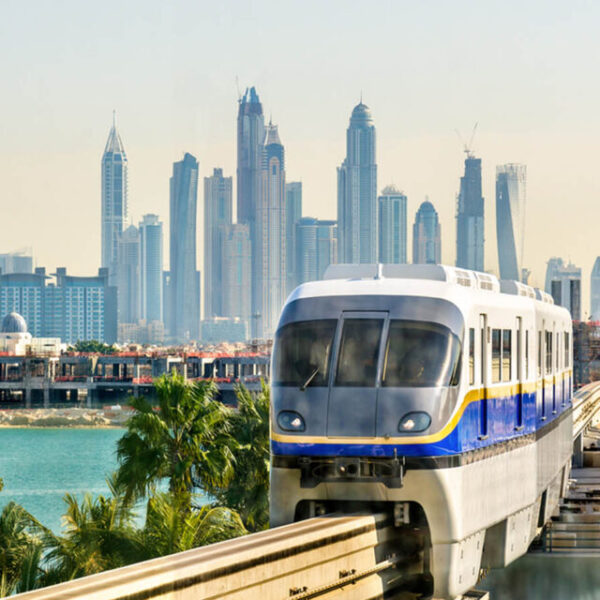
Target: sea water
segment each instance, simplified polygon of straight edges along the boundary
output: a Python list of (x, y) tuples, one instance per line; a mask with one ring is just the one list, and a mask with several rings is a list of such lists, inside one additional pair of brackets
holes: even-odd
[(5, 484), (0, 496), (0, 509), (10, 501), (14, 501), (21, 505), (43, 524), (58, 534), (61, 530), (61, 520), (66, 508), (63, 498), (66, 493), (72, 493), (81, 501), (86, 491), (96, 495), (110, 493), (105, 479), (117, 469), (116, 447), (117, 441), (124, 434), (125, 429), (72, 429), (68, 428), (16, 429), (0, 429), (0, 476)]

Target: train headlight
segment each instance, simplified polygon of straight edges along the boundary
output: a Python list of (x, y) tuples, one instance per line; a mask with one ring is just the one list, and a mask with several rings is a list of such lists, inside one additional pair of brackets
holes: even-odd
[(413, 412), (410, 412), (402, 417), (398, 425), (398, 431), (401, 432), (412, 433), (425, 431), (431, 424), (431, 419), (430, 415), (422, 411), (417, 411)]
[(280, 428), (286, 431), (301, 432), (305, 431), (306, 428), (304, 420), (300, 414), (294, 411), (281, 411), (277, 418), (277, 422)]

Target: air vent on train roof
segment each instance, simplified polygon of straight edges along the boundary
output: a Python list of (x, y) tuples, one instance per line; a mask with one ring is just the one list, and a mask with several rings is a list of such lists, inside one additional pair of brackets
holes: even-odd
[(498, 279), (492, 275), (454, 267), (441, 265), (419, 264), (339, 264), (328, 266), (323, 277), (327, 280), (340, 279), (371, 279), (388, 278), (432, 280), (458, 284), (465, 287), (469, 287), (499, 292), (500, 288)]
[(500, 280), (500, 289), (502, 293), (527, 297), (534, 299), (536, 298), (536, 294), (534, 288), (520, 282), (513, 280)]

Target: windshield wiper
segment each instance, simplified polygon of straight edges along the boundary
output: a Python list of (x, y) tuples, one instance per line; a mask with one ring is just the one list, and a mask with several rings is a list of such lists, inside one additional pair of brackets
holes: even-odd
[(305, 391), (308, 385), (309, 385), (319, 372), (319, 368), (316, 368), (304, 383), (299, 389), (301, 391)]

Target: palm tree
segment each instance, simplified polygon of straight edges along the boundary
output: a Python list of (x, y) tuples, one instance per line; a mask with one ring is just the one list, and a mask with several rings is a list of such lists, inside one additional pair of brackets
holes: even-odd
[(238, 514), (226, 508), (218, 507), (202, 506), (199, 510), (188, 511), (185, 503), (185, 499), (175, 493), (161, 493), (157, 492), (151, 496), (148, 502), (146, 521), (142, 536), (147, 558), (162, 556), (229, 539), (248, 533)]
[(37, 571), (27, 578), (31, 581), (31, 587), (27, 587), (26, 581), (21, 582), (23, 574), (30, 567), (29, 563), (32, 555), (36, 554), (41, 547), (41, 541), (37, 534), (44, 530), (41, 524), (21, 506), (13, 502), (9, 502), (2, 510), (0, 514), (0, 597), (7, 596), (15, 591), (20, 582), (22, 591), (35, 586), (35, 580), (38, 575)]
[(226, 485), (215, 491), (215, 495), (222, 504), (239, 512), (247, 528), (252, 531), (268, 528), (269, 498), (269, 415), (270, 405), (269, 390), (263, 381), (261, 391), (257, 394), (249, 392), (242, 384), (235, 389), (238, 402), (238, 411), (231, 416), (232, 426), (230, 436), (232, 441), (231, 450), (234, 458), (233, 475)]
[(133, 563), (142, 558), (142, 548), (138, 533), (133, 524), (135, 516), (130, 502), (126, 499), (125, 490), (118, 483), (114, 474), (107, 482), (111, 492), (110, 496), (100, 495), (94, 498), (90, 493), (86, 493), (80, 503), (73, 494), (66, 494), (64, 498), (67, 508), (63, 520), (66, 532), (62, 535), (56, 535), (48, 531), (44, 537), (45, 545), (49, 550), (46, 558), (48, 569), (45, 578), (47, 584), (53, 583), (99, 572)]
[(132, 399), (131, 404), (135, 411), (127, 423), (127, 431), (118, 442), (117, 454), (120, 465), (117, 476), (119, 483), (125, 487), (127, 499), (146, 496), (163, 479), (169, 480), (169, 490), (187, 496), (189, 505), (194, 487), (200, 487), (209, 492), (227, 480), (232, 470), (231, 464), (232, 456), (228, 439), (228, 419), (231, 411), (215, 399), (217, 388), (213, 382), (203, 381), (190, 384), (174, 372), (169, 376), (163, 376), (154, 383), (158, 399), (158, 411), (154, 410), (151, 404), (142, 397)]

